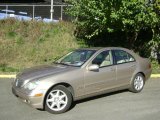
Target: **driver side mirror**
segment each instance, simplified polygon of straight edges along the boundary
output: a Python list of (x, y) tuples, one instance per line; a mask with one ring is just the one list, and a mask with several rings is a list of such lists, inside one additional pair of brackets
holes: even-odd
[(99, 66), (95, 64), (93, 64), (89, 66), (88, 69), (90, 71), (99, 71)]

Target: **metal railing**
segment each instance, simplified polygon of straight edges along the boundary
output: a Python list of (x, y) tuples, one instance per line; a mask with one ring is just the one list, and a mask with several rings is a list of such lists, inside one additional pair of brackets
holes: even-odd
[(71, 7), (71, 5), (61, 4), (63, 5), (53, 5), (53, 11), (51, 11), (51, 5), (0, 5), (0, 13), (6, 14), (6, 16), (13, 17), (15, 15), (21, 15), (25, 16), (30, 17), (34, 20), (39, 18), (44, 19), (50, 19), (51, 17), (51, 12), (53, 12), (53, 19), (56, 20), (69, 20), (70, 18), (69, 16), (65, 14), (64, 10), (68, 7)]

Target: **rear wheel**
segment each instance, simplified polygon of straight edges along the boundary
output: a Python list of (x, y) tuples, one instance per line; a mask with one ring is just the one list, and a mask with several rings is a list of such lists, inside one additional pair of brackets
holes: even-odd
[(60, 85), (58, 86), (57, 86), (50, 90), (47, 95), (45, 102), (45, 110), (51, 113), (56, 114), (62, 113), (67, 111), (70, 107), (72, 102), (72, 97), (71, 93), (67, 90), (67, 88), (61, 85)]
[(143, 88), (145, 83), (145, 79), (143, 75), (140, 73), (139, 73), (135, 75), (134, 79), (133, 79), (129, 90), (135, 93), (141, 92)]

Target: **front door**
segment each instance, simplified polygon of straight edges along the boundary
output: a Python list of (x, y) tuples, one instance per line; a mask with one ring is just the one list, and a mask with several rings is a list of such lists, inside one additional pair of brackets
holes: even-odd
[(95, 64), (100, 66), (98, 71), (92, 71), (86, 70), (85, 73), (84, 85), (85, 87), (85, 94), (95, 94), (103, 91), (114, 87), (116, 80), (116, 66), (113, 66), (113, 61), (112, 54), (110, 50), (105, 50), (107, 51), (104, 51), (97, 55), (90, 64), (91, 65)]

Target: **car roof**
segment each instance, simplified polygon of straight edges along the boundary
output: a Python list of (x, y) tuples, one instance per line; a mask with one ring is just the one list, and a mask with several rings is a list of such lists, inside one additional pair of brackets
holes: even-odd
[(98, 52), (98, 51), (109, 50), (115, 50), (113, 49), (118, 50), (123, 50), (129, 53), (135, 57), (140, 57), (138, 56), (137, 55), (133, 50), (126, 49), (128, 48), (118, 47), (93, 47), (89, 48), (81, 48), (77, 50), (94, 50)]
[(77, 50), (97, 50), (95, 51), (102, 49), (102, 47), (92, 47), (90, 48), (80, 48)]
[(122, 49), (120, 50), (124, 49), (122, 50), (128, 50), (126, 51), (130, 50), (125, 48), (119, 47), (93, 47), (89, 48), (81, 48), (77, 50), (94, 50), (98, 51), (99, 50), (112, 49)]

